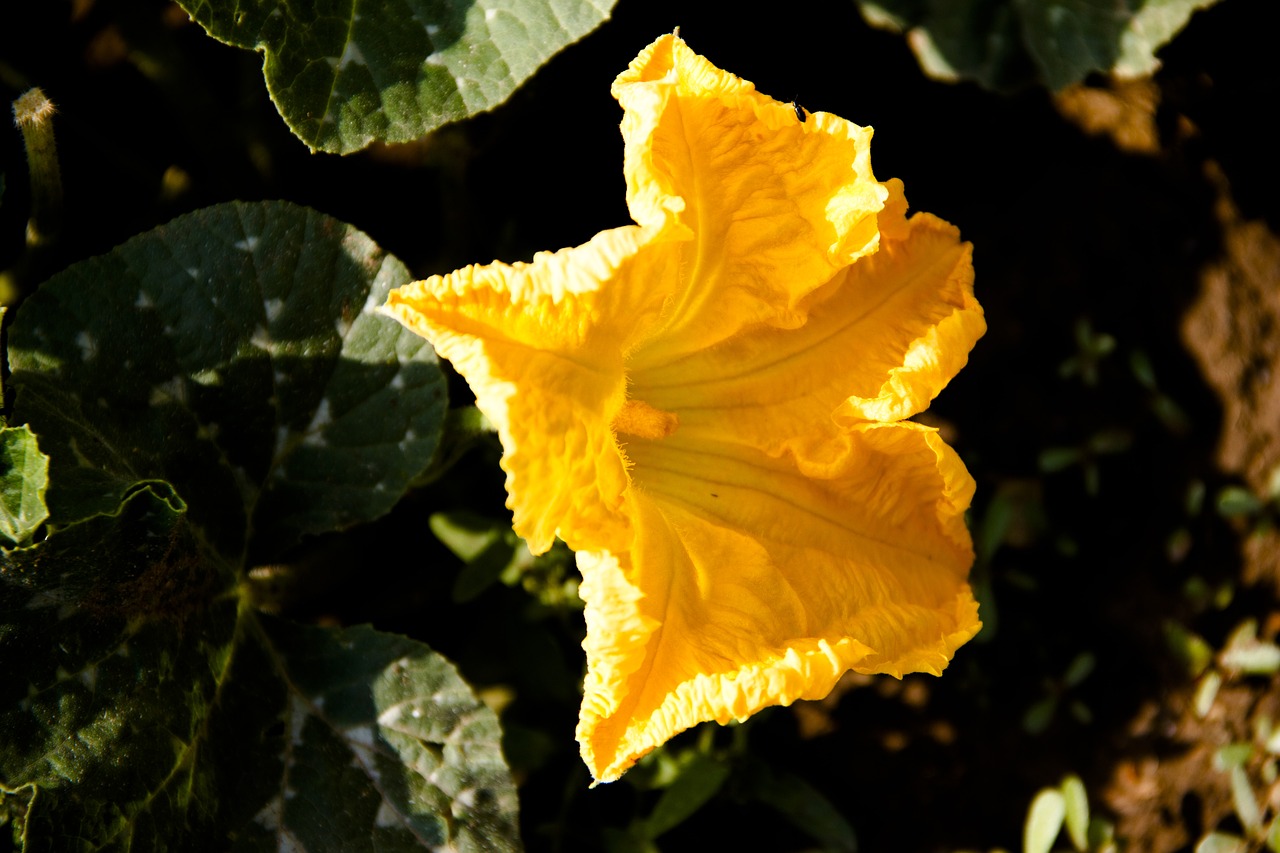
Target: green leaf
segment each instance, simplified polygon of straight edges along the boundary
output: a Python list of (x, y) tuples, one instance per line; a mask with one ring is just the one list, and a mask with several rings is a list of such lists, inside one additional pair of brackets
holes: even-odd
[(720, 790), (729, 774), (729, 767), (724, 763), (706, 755), (697, 755), (687, 764), (682, 767), (680, 774), (670, 786), (666, 788), (649, 816), (643, 823), (642, 836), (648, 840), (652, 840), (674, 828), (694, 814)]
[(430, 345), (377, 312), (390, 288), (410, 279), (404, 266), (350, 226), (292, 204), (269, 203), (220, 205), (190, 214), (58, 274), (24, 303), (11, 329), (9, 354), (16, 394), (13, 422), (31, 424), (51, 458), (50, 523), (54, 528), (115, 509), (140, 482), (168, 482), (190, 507), (191, 519), (232, 562), (272, 559), (306, 535), (344, 528), (384, 515), (429, 463), (439, 440), (446, 406), (444, 379)]
[[(0, 608), (9, 618), (0, 630), (4, 660), (16, 662), (0, 689), (0, 786), (8, 815), (32, 843), (59, 849), (411, 850), (517, 851), (516, 793), (501, 754), (497, 717), (478, 701), (449, 664), (420, 643), (364, 628), (337, 630), (301, 627), (239, 611), (235, 597), (208, 594), (230, 575), (203, 559), (178, 509), (148, 489), (128, 500), (117, 517), (100, 516), (70, 528), (47, 544), (72, 549), (22, 567), (8, 566), (0, 584)], [(10, 581), (39, 581), (44, 564), (76, 565), (70, 554), (104, 554), (102, 561), (79, 560), (78, 571), (60, 571), (54, 586)], [(91, 547), (105, 543), (128, 546), (117, 559)]]
[(223, 849), (370, 850), (438, 848), (497, 851), (517, 849), (514, 789), (500, 752), (498, 722), (442, 659), (420, 643), (363, 629), (330, 632), (263, 620), (251, 611), (238, 585), (249, 560), (277, 555), (303, 536), (368, 520), (388, 510), (432, 458), (445, 413), (444, 381), (429, 345), (377, 313), (389, 288), (408, 279), (407, 271), (356, 230), (302, 208), (273, 203), (224, 205), (184, 217), (54, 277), (25, 303), (9, 337), (16, 420), (49, 456), (48, 535), (35, 545), (0, 551), (0, 751), (0, 817), (24, 843), (57, 850)]
[(1087, 795), (1083, 783), (1079, 777), (1073, 774), (1064, 778), (1059, 788), (1063, 798), (1065, 825), (1074, 847), (1079, 851), (1088, 851), (1089, 809)]
[(1249, 848), (1248, 843), (1243, 839), (1237, 836), (1214, 831), (1207, 834), (1196, 846), (1195, 853), (1245, 853)]
[(1045, 473), (1052, 473), (1063, 470), (1080, 462), (1084, 457), (1084, 453), (1077, 448), (1061, 447), (1043, 449), (1039, 455), (1038, 463), (1040, 470)]
[(215, 703), (236, 623), (237, 601), (227, 593), (234, 581), (232, 570), (205, 547), (186, 519), (185, 507), (172, 491), (159, 486), (140, 486), (114, 512), (68, 526), (38, 545), (0, 554), (0, 659), (5, 660), (5, 678), (0, 681), (0, 788), (11, 793), (26, 788), (31, 797), (25, 813), (8, 815), (32, 844), (43, 849), (156, 849), (156, 833), (183, 822), (186, 811), (206, 807), (204, 792), (191, 784), (206, 715)]
[[(237, 652), (236, 667), (244, 663), (244, 679), (227, 684), (237, 706), (220, 715), (208, 755), (216, 776), (251, 778), (226, 808), (235, 838), (247, 849), (366, 850), (450, 849), (498, 853), (519, 850), (516, 792), (501, 751), (498, 717), (479, 701), (446, 660), (419, 642), (361, 627), (340, 630), (305, 627), (264, 616)], [(244, 729), (266, 732), (258, 744), (244, 737)], [(280, 678), (263, 677), (274, 669)]]
[(366, 0), (362, 2), (267, 0), (248, 4), (234, 0), (179, 0), (179, 5), (213, 37), (228, 44), (264, 53), (263, 73), (270, 96), (291, 130), (311, 149), (344, 154), (364, 148), (375, 140), (406, 143), (445, 124), (496, 107), (555, 53), (590, 32), (607, 18), (614, 0), (480, 0), (470, 3), (423, 0)]
[(858, 847), (855, 833), (847, 820), (825, 795), (801, 777), (785, 771), (778, 771), (761, 762), (753, 761), (742, 775), (744, 793), (775, 809), (797, 827), (822, 844), (824, 850), (834, 853), (856, 853)]
[(456, 580), (451, 594), (455, 602), (462, 603), (472, 600), (481, 594), (510, 568), (531, 565), (533, 558), (524, 542), (510, 530), (509, 525), (465, 511), (448, 513), (435, 513), (428, 518), (429, 526), (438, 539), (465, 564)]
[(1222, 682), (1222, 675), (1215, 670), (1208, 670), (1200, 680), (1194, 695), (1194, 708), (1197, 715), (1200, 719), (1205, 719), (1212, 709)]
[(485, 553), (501, 536), (504, 525), (496, 521), (468, 511), (434, 513), (428, 519), (428, 524), (433, 534), (456, 556), (464, 563), (470, 563)]
[(1236, 486), (1229, 486), (1224, 488), (1217, 494), (1217, 509), (1219, 514), (1224, 517), (1235, 517), (1253, 515), (1260, 511), (1263, 503), (1249, 490)]
[(0, 427), (0, 535), (17, 544), (25, 543), (49, 515), (44, 498), (48, 482), (48, 457), (40, 452), (36, 437), (26, 425), (18, 428)]
[(1049, 695), (1037, 701), (1025, 712), (1022, 722), (1023, 729), (1029, 734), (1036, 735), (1043, 733), (1051, 723), (1057, 710), (1058, 700), (1056, 695)]
[(1220, 655), (1220, 662), (1223, 667), (1248, 674), (1270, 675), (1280, 671), (1280, 646), (1257, 638), (1257, 620), (1249, 619), (1244, 621), (1233, 631)]
[(1024, 853), (1049, 853), (1062, 828), (1065, 816), (1065, 804), (1063, 796), (1058, 790), (1047, 788), (1041, 790), (1034, 799), (1029, 809), (1024, 828)]
[(1060, 0), (1051, 4), (1034, 0), (856, 0), (865, 18), (877, 27), (910, 34), (909, 41), (924, 71), (932, 76), (946, 80), (971, 79), (990, 89), (1009, 91), (1031, 83), (1040, 83), (1056, 91), (1083, 80), (1091, 72), (1102, 71), (1128, 79), (1152, 74), (1160, 65), (1154, 53), (1182, 29), (1196, 10), (1212, 6), (1217, 0), (1127, 0)]
[(1163, 626), (1166, 642), (1177, 660), (1184, 666), (1189, 676), (1195, 678), (1205, 671), (1213, 659), (1214, 651), (1204, 639), (1172, 620), (1166, 620)]
[(1080, 685), (1092, 672), (1096, 665), (1096, 658), (1091, 652), (1081, 652), (1074, 657), (1063, 676), (1063, 684), (1067, 687), (1074, 687)]
[(1255, 834), (1261, 829), (1262, 817), (1258, 804), (1257, 799), (1249, 782), (1246, 771), (1243, 766), (1235, 766), (1230, 769), (1230, 779), (1233, 804), (1237, 815), (1246, 831), (1251, 834)]
[(1254, 748), (1252, 743), (1246, 742), (1234, 742), (1221, 747), (1214, 753), (1213, 762), (1215, 768), (1221, 771), (1228, 771), (1235, 768), (1242, 768), (1254, 757)]

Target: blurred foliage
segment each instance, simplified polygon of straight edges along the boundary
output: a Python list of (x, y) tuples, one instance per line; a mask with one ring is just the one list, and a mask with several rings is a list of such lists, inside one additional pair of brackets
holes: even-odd
[(1092, 72), (1105, 72), (1125, 79), (1149, 75), (1160, 66), (1155, 52), (1178, 32), (1196, 10), (1211, 6), (1219, 0), (1061, 0), (1052, 3), (1033, 0), (856, 0), (863, 14), (871, 24), (905, 34), (925, 73), (943, 80), (972, 79), (985, 87), (1004, 92), (1037, 82), (1055, 91), (1083, 81)]

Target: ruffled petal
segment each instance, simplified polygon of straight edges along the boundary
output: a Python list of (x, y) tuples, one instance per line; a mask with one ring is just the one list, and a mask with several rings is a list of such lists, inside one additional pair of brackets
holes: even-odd
[(879, 251), (846, 268), (799, 306), (806, 319), (798, 328), (749, 327), (716, 347), (692, 353), (670, 363), (629, 370), (633, 395), (660, 409), (679, 412), (681, 431), (754, 446), (770, 454), (814, 452), (812, 444), (826, 442), (837, 426), (864, 421), (897, 421), (924, 409), (966, 362), (969, 351), (985, 329), (982, 310), (972, 293), (971, 246), (960, 241), (956, 228), (926, 213), (904, 220), (900, 186), (890, 182), (896, 193), (880, 218), (886, 227)]
[(660, 251), (660, 230), (629, 227), (603, 232), (583, 246), (553, 253), (539, 253), (531, 263), (477, 265), (395, 289), (388, 298), (387, 312), (426, 339), (467, 379), (481, 410), (496, 426), (504, 451), (502, 460), (514, 529), (536, 554), (547, 550), (558, 534), (573, 548), (624, 548), (631, 532), (621, 508), (628, 480), (611, 425), (624, 406), (626, 389), (623, 354), (656, 321), (665, 297), (663, 282), (675, 281), (668, 252)]
[(634, 441), (628, 451), (634, 460), (636, 537), (629, 552), (581, 555), (588, 624), (588, 674), (578, 733), (584, 759), (599, 782), (615, 779), (640, 756), (678, 732), (701, 721), (741, 719), (765, 706), (824, 696), (846, 670), (900, 675), (917, 671), (939, 674), (956, 649), (980, 629), (976, 605), (965, 579), (973, 554), (963, 518), (974, 484), (955, 454), (927, 427), (904, 423), (866, 426), (843, 433), (843, 456), (822, 470), (798, 471), (784, 461), (745, 448), (675, 441)]
[(872, 175), (869, 152), (871, 131), (829, 114), (814, 113), (799, 122), (793, 108), (756, 92), (753, 85), (719, 69), (690, 50), (678, 37), (667, 35), (648, 47), (614, 83), (613, 91), (626, 112), (623, 124), (628, 201), (635, 221), (644, 224), (674, 215), (692, 238), (679, 246), (682, 282), (653, 341), (632, 356), (638, 366), (660, 362), (713, 345), (745, 326), (760, 323), (786, 328), (800, 323), (797, 303), (848, 263), (875, 250), (879, 235), (876, 217), (888, 193)]

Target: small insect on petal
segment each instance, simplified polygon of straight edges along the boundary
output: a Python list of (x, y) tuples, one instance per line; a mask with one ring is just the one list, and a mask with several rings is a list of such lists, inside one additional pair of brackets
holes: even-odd
[(792, 106), (798, 120), (803, 124), (807, 119), (807, 112), (803, 106), (799, 105), (797, 101), (793, 100), (790, 105)]

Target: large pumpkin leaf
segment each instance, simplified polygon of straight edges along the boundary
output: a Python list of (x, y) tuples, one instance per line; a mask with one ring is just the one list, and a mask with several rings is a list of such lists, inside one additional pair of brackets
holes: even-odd
[(1160, 65), (1154, 53), (1184, 27), (1194, 11), (1213, 5), (1219, 0), (1057, 0), (1051, 3), (1035, 0), (856, 0), (865, 18), (874, 25), (904, 33), (926, 74), (945, 80), (970, 79), (996, 91), (1008, 91), (1036, 81), (1058, 91), (1098, 70), (1131, 79), (1153, 73)]
[[(211, 759), (223, 774), (234, 776), (251, 760), (253, 784), (244, 786), (227, 806), (238, 815), (235, 840), (241, 849), (322, 851), (441, 849), (498, 853), (519, 849), (516, 792), (501, 752), (498, 717), (477, 699), (449, 663), (420, 643), (363, 627), (341, 630), (309, 628), (263, 617), (254, 636), (245, 640), (234, 665), (250, 671), (235, 695), (236, 713), (220, 716), (211, 733)], [(241, 728), (248, 722), (253, 730), (266, 733), (247, 759)]]
[(235, 563), (274, 558), (305, 534), (341, 529), (386, 513), (429, 462), (439, 441), (446, 405), (444, 379), (430, 345), (376, 312), (389, 288), (408, 281), (407, 270), (357, 230), (304, 208), (278, 203), (223, 205), (190, 214), (58, 274), (23, 304), (11, 332), (9, 353), (16, 396), (13, 423), (31, 422), (52, 462), (49, 502), (52, 526), (111, 511), (142, 481), (170, 482), (217, 550)]
[(5, 662), (5, 678), (0, 681), (0, 781), (17, 834), (35, 849), (158, 849), (155, 838), (173, 836), (190, 814), (206, 807), (207, 786), (194, 784), (205, 724), (217, 697), (236, 623), (237, 599), (227, 594), (234, 577), (228, 566), (207, 552), (186, 520), (184, 504), (169, 489), (147, 486), (128, 495), (115, 511), (67, 526), (37, 546), (4, 552), (0, 566), (0, 655)]
[(0, 581), (0, 654), (8, 663), (0, 696), (0, 816), (14, 824), (15, 836), (42, 850), (214, 849), (341, 851), (439, 849), (500, 852), (519, 849), (516, 793), (501, 753), (499, 723), (445, 660), (420, 643), (364, 628), (341, 630), (301, 627), (239, 608), (227, 566), (200, 546), (175, 495), (148, 486), (128, 496), (115, 515), (99, 515), (64, 528), (39, 546), (7, 552)]
[(442, 125), (497, 106), (555, 53), (585, 35), (607, 18), (614, 0), (299, 0), (178, 0), (179, 4), (215, 39), (264, 54), (264, 75), (271, 98), (293, 132), (312, 149), (347, 154), (375, 141), (402, 142), (415, 139)]
[(362, 629), (339, 631), (293, 627), (254, 613), (240, 585), (252, 561), (277, 556), (303, 536), (368, 520), (386, 511), (432, 459), (444, 417), (444, 382), (431, 348), (376, 312), (389, 288), (407, 280), (407, 271), (360, 232), (311, 211), (284, 204), (234, 204), (192, 214), (55, 276), (24, 304), (10, 333), (15, 427), (0, 431), (0, 507), (13, 543), (27, 543), (47, 513), (46, 535), (37, 542), (0, 551), (0, 798), (0, 822), (25, 849), (516, 850), (515, 792), (501, 756), (497, 723), (444, 660), (419, 643)]

